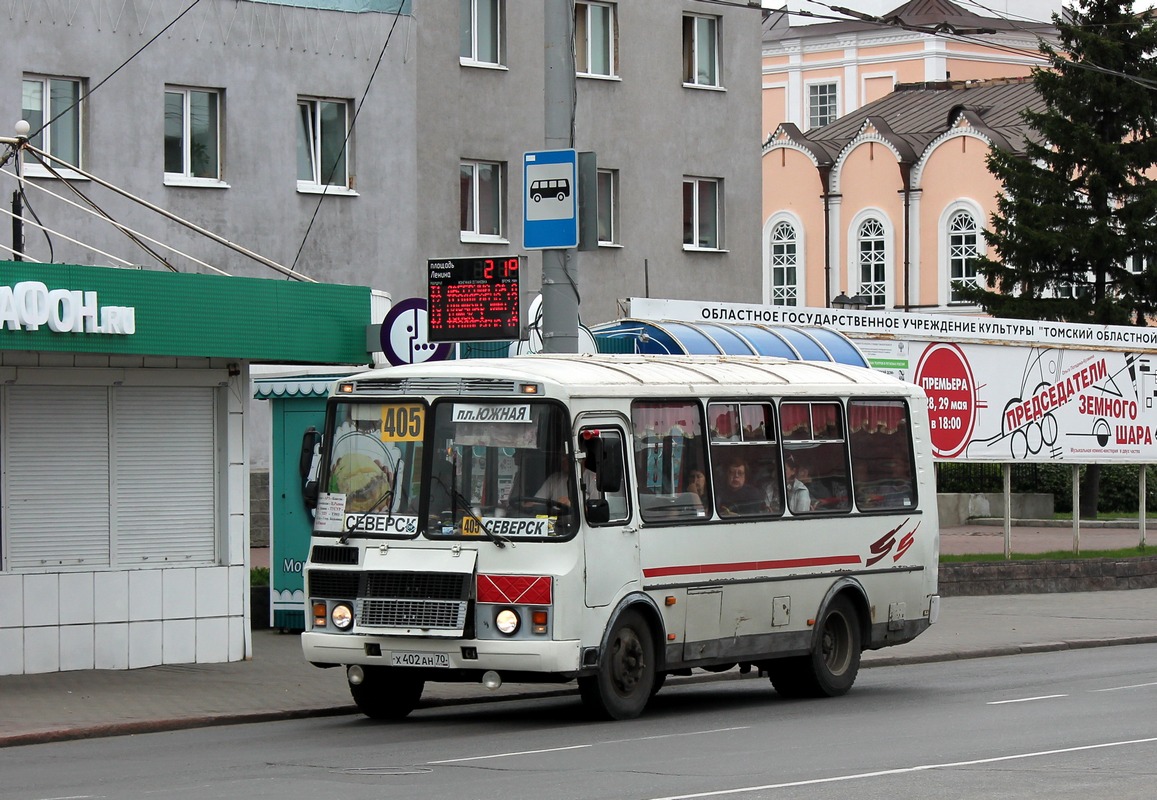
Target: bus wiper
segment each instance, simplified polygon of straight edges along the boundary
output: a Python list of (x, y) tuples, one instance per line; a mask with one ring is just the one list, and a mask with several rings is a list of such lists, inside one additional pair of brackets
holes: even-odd
[(505, 547), (508, 543), (514, 548), (514, 543), (508, 538), (492, 531), (479, 516), (475, 514), (467, 498), (455, 487), (448, 486), (441, 477), (434, 476), (434, 480), (441, 485), (452, 500), (452, 511), (461, 510), (478, 524), (480, 530), (500, 549)]
[(346, 544), (348, 539), (353, 532), (361, 530), (364, 523), (368, 516), (376, 511), (384, 502), (388, 500), (387, 517), (387, 528), (393, 512), (393, 488), (391, 487), (384, 492), (366, 511), (362, 513), (351, 527), (344, 531), (339, 540), (339, 544)]

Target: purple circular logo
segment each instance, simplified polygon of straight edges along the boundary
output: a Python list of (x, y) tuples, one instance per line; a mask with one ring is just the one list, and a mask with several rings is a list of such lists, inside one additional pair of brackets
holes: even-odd
[(448, 359), (452, 346), (448, 343), (435, 344), (427, 341), (428, 319), (427, 299), (422, 298), (409, 298), (394, 305), (387, 314), (381, 326), (380, 340), (383, 353), (392, 366)]

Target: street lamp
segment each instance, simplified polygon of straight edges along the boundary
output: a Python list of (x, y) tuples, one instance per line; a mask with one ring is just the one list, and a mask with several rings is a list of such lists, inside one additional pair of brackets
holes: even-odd
[(862, 310), (870, 303), (863, 295), (858, 294), (853, 297), (848, 297), (843, 291), (839, 295), (832, 299), (832, 306), (838, 309)]

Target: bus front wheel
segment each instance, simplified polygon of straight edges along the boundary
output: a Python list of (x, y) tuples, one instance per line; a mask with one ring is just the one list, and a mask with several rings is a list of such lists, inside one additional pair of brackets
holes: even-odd
[(647, 621), (636, 611), (626, 611), (616, 621), (601, 659), (597, 675), (579, 678), (580, 695), (588, 710), (599, 717), (622, 720), (639, 717), (653, 693), (656, 682), (655, 648)]
[(360, 712), (371, 719), (382, 720), (399, 720), (405, 718), (418, 704), (424, 688), (423, 680), (388, 667), (372, 666), (364, 666), (364, 680), (358, 685), (351, 683), (349, 687), (353, 699)]
[(861, 641), (859, 619), (853, 604), (844, 596), (838, 596), (828, 605), (819, 624), (816, 643), (810, 655), (776, 660), (767, 665), (772, 685), (781, 696), (792, 698), (801, 697), (831, 697), (844, 695), (850, 690), (857, 676), (861, 658)]

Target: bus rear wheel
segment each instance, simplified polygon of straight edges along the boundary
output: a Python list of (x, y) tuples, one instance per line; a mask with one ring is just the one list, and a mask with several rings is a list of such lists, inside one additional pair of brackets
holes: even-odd
[(424, 680), (388, 667), (364, 666), (364, 680), (355, 686), (352, 682), (349, 686), (352, 697), (360, 712), (371, 719), (382, 720), (399, 720), (405, 718), (418, 704), (424, 688)]
[(657, 680), (654, 645), (648, 624), (637, 611), (626, 611), (616, 621), (596, 675), (579, 678), (580, 694), (584, 704), (591, 713), (599, 717), (619, 720), (636, 718), (641, 714), (654, 691)]
[(818, 627), (818, 635), (815, 646), (809, 655), (777, 660), (767, 664), (771, 682), (779, 695), (789, 698), (804, 697), (831, 697), (844, 695), (850, 690), (857, 676), (861, 658), (861, 641), (859, 619), (853, 604), (845, 597), (839, 595), (826, 609)]

